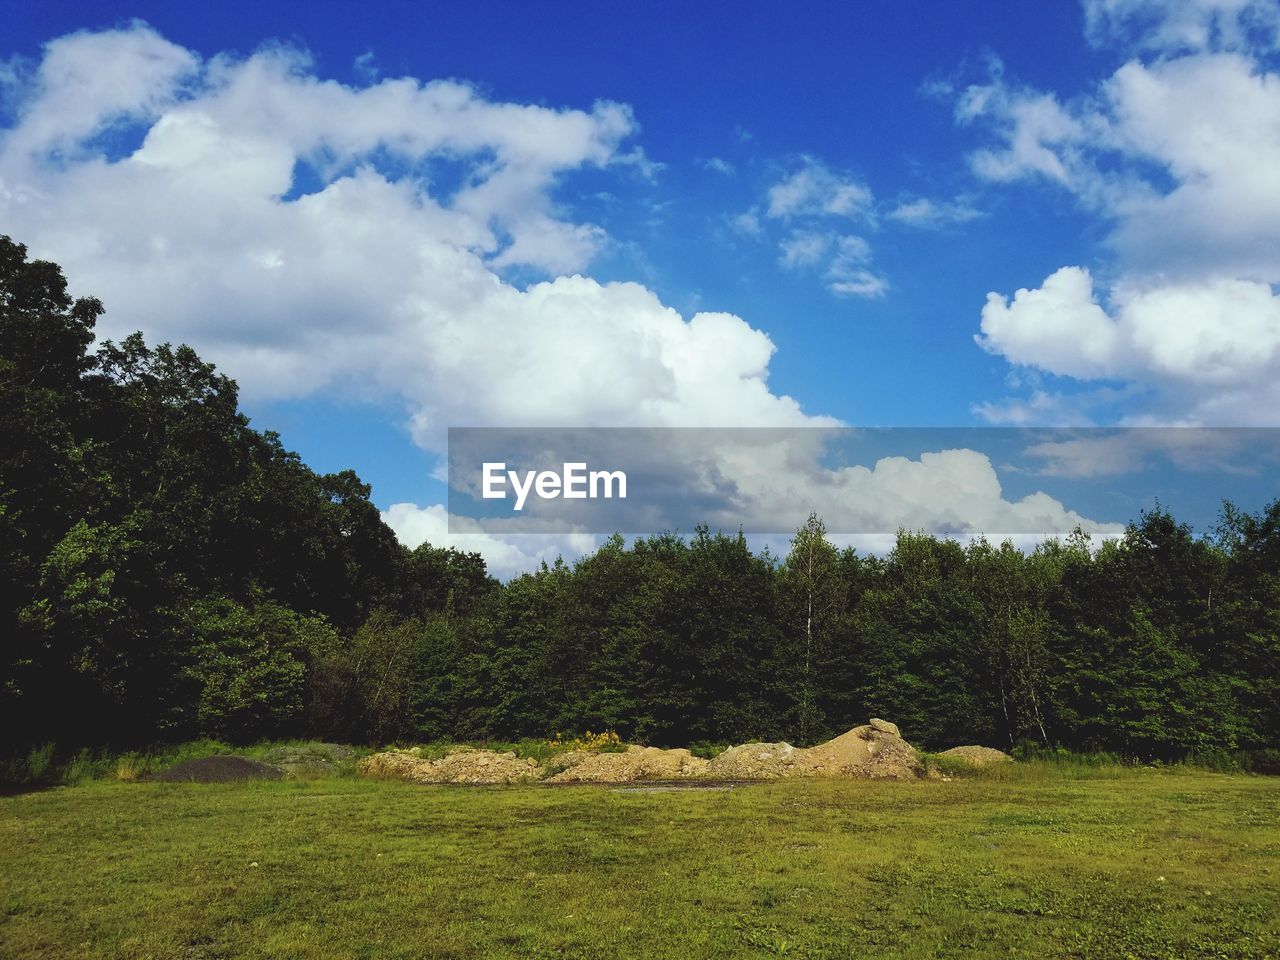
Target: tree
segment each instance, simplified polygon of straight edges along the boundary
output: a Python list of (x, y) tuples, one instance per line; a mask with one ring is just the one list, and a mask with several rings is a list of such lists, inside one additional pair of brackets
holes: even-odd
[(842, 593), (836, 548), (826, 539), (826, 526), (816, 514), (811, 513), (807, 521), (796, 533), (780, 574), (779, 587), (782, 612), (790, 632), (795, 639), (798, 658), (795, 718), (797, 740), (811, 742), (820, 736), (825, 726), (818, 704), (814, 671), (815, 658), (825, 651), (837, 617), (841, 612)]

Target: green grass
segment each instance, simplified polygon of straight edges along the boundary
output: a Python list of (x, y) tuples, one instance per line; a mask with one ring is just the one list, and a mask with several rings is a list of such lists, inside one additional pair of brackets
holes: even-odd
[(173, 958), (465, 957), (469, 958), (894, 957), (1264, 958), (1280, 956), (1280, 781), (1182, 770), (1106, 769), (1063, 771), (1034, 762), (951, 782), (788, 782), (719, 792), (625, 793), (602, 787), (433, 788), (344, 778), (223, 785), (93, 782), (0, 799), (0, 956)]

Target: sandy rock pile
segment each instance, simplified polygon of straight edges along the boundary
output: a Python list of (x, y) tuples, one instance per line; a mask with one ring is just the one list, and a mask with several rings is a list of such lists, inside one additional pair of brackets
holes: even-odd
[(716, 778), (749, 780), (791, 777), (830, 777), (892, 779), (915, 779), (924, 776), (924, 768), (915, 751), (901, 736), (895, 724), (874, 718), (869, 724), (858, 727), (825, 743), (809, 748), (796, 748), (786, 743), (753, 743), (730, 748), (711, 761), (708, 773)]
[(408, 751), (388, 751), (365, 758), (359, 765), (359, 773), (366, 776), (387, 779), (398, 779), (421, 783), (486, 784), (512, 783), (538, 779), (540, 771), (536, 760), (518, 758), (514, 752), (503, 753), (487, 750), (460, 750), (437, 759), (427, 759)]
[(832, 740), (799, 752), (794, 776), (862, 778), (908, 780), (923, 777), (925, 770), (915, 750), (898, 734), (896, 725), (875, 719), (871, 724), (858, 727)]
[(770, 743), (747, 743), (730, 747), (711, 760), (708, 769), (709, 775), (717, 779), (734, 780), (760, 780), (777, 779), (790, 775), (795, 763), (796, 748), (786, 742)]
[(706, 775), (709, 764), (707, 760), (694, 756), (689, 750), (631, 746), (623, 753), (597, 753), (576, 751), (558, 759), (564, 768), (547, 779), (549, 783), (593, 782), (598, 783), (623, 783), (641, 780), (677, 780)]
[(941, 752), (941, 756), (953, 757), (965, 761), (973, 766), (980, 767), (1003, 762), (1013, 762), (1013, 758), (1008, 754), (993, 748), (974, 745), (958, 746)]
[[(914, 748), (903, 739), (896, 724), (874, 718), (868, 723), (812, 748), (797, 748), (787, 743), (752, 743), (731, 747), (709, 762), (693, 755), (689, 750), (631, 746), (622, 752), (575, 751), (554, 757), (543, 767), (533, 760), (487, 750), (460, 750), (441, 758), (426, 759), (414, 751), (389, 751), (366, 758), (359, 766), (363, 775), (430, 783), (492, 784), (541, 780), (548, 783), (621, 783), (702, 779), (727, 780), (771, 780), (792, 777), (855, 778), (910, 780), (925, 777), (926, 770)], [(960, 747), (946, 752), (979, 764), (1009, 758), (998, 751), (980, 747)]]

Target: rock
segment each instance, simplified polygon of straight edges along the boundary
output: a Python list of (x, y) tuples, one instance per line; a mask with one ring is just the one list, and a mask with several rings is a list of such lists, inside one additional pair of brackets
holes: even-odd
[(514, 783), (538, 779), (539, 768), (536, 760), (519, 758), (513, 753), (498, 753), (486, 750), (460, 750), (438, 759), (426, 759), (406, 751), (387, 751), (365, 758), (359, 765), (359, 772), (366, 776), (422, 783), (487, 784)]
[[(853, 729), (829, 741), (810, 748), (795, 748), (786, 743), (753, 743), (730, 748), (711, 761), (707, 774), (716, 778), (752, 780), (797, 777), (903, 779), (916, 779), (925, 775), (925, 770), (914, 749), (898, 735), (869, 725), (864, 725)], [(881, 721), (883, 725), (896, 729), (894, 725)]]
[(640, 780), (673, 780), (691, 778), (705, 775), (709, 765), (707, 760), (695, 756), (687, 749), (663, 749), (651, 747), (633, 747), (624, 752), (580, 752), (570, 759), (569, 765), (547, 779), (548, 783), (625, 783)]
[(807, 777), (833, 777), (911, 780), (923, 777), (926, 772), (914, 748), (898, 735), (886, 732), (869, 724), (853, 729), (827, 742), (805, 750), (797, 751), (797, 759), (789, 775)]
[(719, 779), (736, 780), (763, 780), (778, 779), (788, 775), (798, 752), (791, 744), (784, 742), (771, 743), (761, 742), (730, 747), (711, 760), (708, 769), (708, 775)]
[(997, 749), (976, 745), (965, 745), (951, 748), (941, 752), (941, 756), (953, 757), (976, 767), (986, 766), (994, 763), (1009, 762), (1014, 762), (1011, 756)]
[(891, 722), (876, 718), (872, 718), (869, 722), (869, 726), (874, 730), (880, 732), (890, 734), (896, 737), (901, 737), (900, 731), (897, 725)]

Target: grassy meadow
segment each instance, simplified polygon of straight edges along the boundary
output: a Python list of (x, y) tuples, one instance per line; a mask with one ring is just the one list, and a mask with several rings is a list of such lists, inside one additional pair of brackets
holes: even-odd
[(1077, 769), (1030, 763), (952, 782), (785, 782), (721, 790), (646, 792), (603, 787), (429, 787), (342, 777), (230, 784), (180, 784), (102, 780), (0, 798), (0, 955), (7, 957), (232, 958), (455, 958), (902, 957), (1259, 958), (1280, 956), (1280, 779), (1173, 769)]

